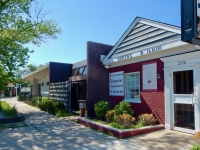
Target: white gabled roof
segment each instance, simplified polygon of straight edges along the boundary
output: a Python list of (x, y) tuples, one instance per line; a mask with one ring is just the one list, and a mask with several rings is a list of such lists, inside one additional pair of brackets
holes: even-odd
[(153, 49), (157, 50), (162, 49), (165, 47), (170, 47), (169, 44), (177, 45), (173, 43), (179, 42), (178, 43), (178, 45), (185, 43), (181, 41), (181, 28), (176, 26), (171, 25), (155, 21), (149, 20), (144, 18), (136, 17), (136, 18), (125, 32), (118, 41), (103, 61), (103, 65), (114, 63), (112, 62), (118, 61), (125, 58), (127, 59), (145, 54), (149, 53), (148, 52), (146, 53), (147, 49), (150, 49), (150, 51)]

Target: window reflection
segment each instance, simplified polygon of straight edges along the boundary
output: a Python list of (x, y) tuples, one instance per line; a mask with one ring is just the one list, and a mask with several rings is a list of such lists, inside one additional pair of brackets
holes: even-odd
[(85, 66), (83, 73), (83, 75), (87, 74), (87, 66)]
[(71, 76), (83, 75), (87, 74), (87, 68), (86, 70), (87, 66), (83, 66), (79, 68), (77, 68), (72, 70), (72, 72)]
[(83, 73), (84, 67), (80, 67), (82, 68), (79, 68), (77, 75), (82, 75)]

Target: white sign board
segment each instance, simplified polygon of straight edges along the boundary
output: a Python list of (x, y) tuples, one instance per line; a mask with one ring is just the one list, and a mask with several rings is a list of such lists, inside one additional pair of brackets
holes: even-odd
[(29, 87), (22, 87), (20, 90), (21, 93), (29, 93), (31, 90), (31, 88)]
[(157, 64), (155, 63), (150, 63), (152, 64), (147, 64), (143, 65), (143, 90), (157, 90)]
[(109, 76), (109, 90), (110, 96), (124, 96), (124, 78), (123, 80), (124, 76), (124, 72), (122, 71), (118, 72), (110, 73)]

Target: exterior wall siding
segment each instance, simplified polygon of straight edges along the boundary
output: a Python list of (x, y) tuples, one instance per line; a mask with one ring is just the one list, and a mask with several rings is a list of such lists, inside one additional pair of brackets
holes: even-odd
[[(163, 62), (159, 59), (153, 59), (155, 60), (151, 60), (137, 63), (126, 65), (108, 69), (108, 71), (109, 73), (121, 71), (124, 71), (124, 75), (126, 73), (136, 72), (140, 72), (140, 95), (141, 103), (130, 103), (131, 105), (131, 107), (134, 111), (134, 117), (136, 117), (141, 114), (144, 113), (153, 113), (154, 115), (158, 120), (158, 122), (164, 124), (165, 120), (165, 114), (164, 95), (164, 72), (163, 70), (164, 66)], [(157, 79), (157, 91), (145, 91), (143, 90), (142, 77), (142, 65), (147, 63), (151, 63), (152, 62), (157, 62), (157, 73), (162, 73), (162, 77), (159, 79)], [(123, 100), (124, 100), (125, 97), (123, 96), (109, 96), (109, 101), (111, 105), (112, 109), (113, 108)], [(110, 83), (108, 82), (107, 82), (108, 84)]]
[(92, 42), (87, 42), (87, 75), (86, 79), (87, 83), (87, 99), (87, 112), (89, 117), (93, 117), (95, 115), (94, 112), (94, 104), (99, 101), (102, 100), (108, 100), (108, 71), (104, 66), (100, 60), (100, 55), (107, 55), (109, 52), (113, 47), (113, 46), (106, 45), (98, 43)]

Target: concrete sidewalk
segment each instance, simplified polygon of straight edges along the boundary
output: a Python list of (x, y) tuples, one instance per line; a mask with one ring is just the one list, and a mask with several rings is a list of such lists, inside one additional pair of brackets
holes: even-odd
[(60, 118), (50, 115), (45, 112), (41, 111), (37, 108), (27, 105), (22, 102), (18, 102), (15, 98), (8, 98), (4, 100), (11, 105), (15, 105), (18, 111), (23, 114), (28, 122), (30, 122), (30, 126), (21, 128), (17, 128), (3, 131), (0, 135), (0, 149), (53, 149), (73, 149), (96, 150), (130, 150), (141, 150), (145, 149), (154, 150), (172, 150), (170, 149), (183, 150), (190, 149), (190, 148), (194, 142), (192, 138), (192, 135), (174, 131), (165, 130), (154, 132), (147, 134), (126, 139), (118, 139), (90, 129), (81, 125), (75, 123), (71, 121), (74, 117), (68, 117)]

